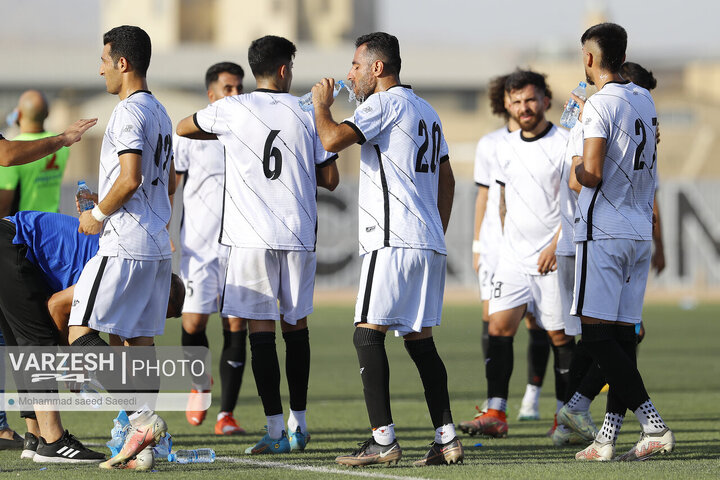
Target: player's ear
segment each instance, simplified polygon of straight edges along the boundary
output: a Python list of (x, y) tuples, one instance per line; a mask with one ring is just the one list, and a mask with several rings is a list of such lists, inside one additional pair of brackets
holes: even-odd
[(380, 60), (375, 60), (372, 66), (372, 70), (373, 76), (378, 77), (382, 76), (382, 75), (384, 71), (384, 63)]
[(124, 73), (130, 70), (130, 65), (126, 58), (124, 57), (120, 57), (117, 62), (117, 69), (122, 73)]

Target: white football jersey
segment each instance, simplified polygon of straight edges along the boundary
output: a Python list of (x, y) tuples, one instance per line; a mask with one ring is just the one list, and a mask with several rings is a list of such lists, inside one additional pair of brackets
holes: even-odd
[(498, 142), (505, 136), (511, 134), (505, 126), (482, 137), (477, 144), (474, 166), (474, 181), (479, 186), (488, 188), (488, 194), (485, 212), (480, 228), (479, 240), (481, 253), (484, 261), (493, 262), (492, 270), (494, 270), (502, 238), (502, 227), (499, 214), (499, 207), (500, 185), (496, 182), (497, 176), (497, 166), (496, 151)]
[(504, 137), (498, 145), (497, 153), (498, 165), (498, 182), (505, 185), (506, 212), (502, 245), (500, 249), (500, 257), (516, 264), (527, 274), (539, 276), (537, 262), (540, 252), (550, 244), (560, 225), (559, 195), (563, 162), (568, 132), (549, 123), (548, 128), (537, 136), (529, 139), (524, 138), (519, 130)]
[(314, 121), (314, 112), (305, 112), (300, 109), (297, 96), (259, 88), (252, 93), (222, 98), (194, 115), (195, 123), (204, 132), (216, 134), (226, 149), (225, 185), (220, 243), (234, 247), (315, 251), (317, 220), (316, 195), (317, 186), (316, 168), (331, 164), (338, 156), (324, 150), (317, 134)]
[(171, 209), (168, 194), (168, 179), (173, 157), (172, 140), (172, 124), (162, 104), (148, 91), (136, 91), (117, 104), (109, 120), (103, 139), (99, 172), (99, 200), (103, 200), (120, 174), (119, 156), (125, 153), (135, 153), (142, 156), (142, 183), (132, 197), (105, 220), (103, 232), (99, 241), (99, 255), (138, 260), (151, 260), (171, 258), (169, 234), (166, 227), (170, 219)]
[(652, 217), (654, 194), (656, 186), (656, 136), (657, 116), (653, 99), (648, 91), (632, 83), (623, 84), (610, 82), (586, 101), (583, 113), (584, 138), (606, 138), (607, 144), (601, 183), (594, 188), (583, 187), (579, 196), (575, 227), (575, 241), (620, 238), (642, 240), (652, 240)]
[(562, 230), (556, 249), (556, 255), (571, 256), (575, 256), (574, 231), (574, 221), (577, 204), (578, 194), (569, 187), (569, 180), (572, 167), (572, 158), (575, 156), (582, 156), (583, 152), (583, 130), (581, 122), (577, 122), (570, 131), (562, 169), (561, 186), (559, 195), (560, 199), (560, 209)]
[(228, 248), (219, 243), (222, 214), (222, 208), (225, 172), (225, 148), (219, 140), (194, 140), (174, 135), (174, 156), (176, 173), (184, 175), (183, 200), (183, 216), (180, 231), (180, 239), (184, 255), (194, 253), (203, 253), (227, 256)]
[(439, 169), (441, 163), (449, 160), (448, 147), (443, 134), (440, 120), (434, 109), (424, 100), (416, 95), (409, 86), (396, 85), (386, 91), (374, 93), (358, 106), (353, 115), (344, 122), (353, 128), (361, 139), (361, 159), (359, 189), (359, 249), (361, 255), (388, 246), (404, 248), (429, 249), (446, 255), (444, 234), (437, 205)]

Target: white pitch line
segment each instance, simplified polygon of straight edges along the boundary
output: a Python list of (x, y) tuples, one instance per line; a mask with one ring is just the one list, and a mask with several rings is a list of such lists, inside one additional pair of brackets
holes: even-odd
[(216, 460), (231, 463), (243, 464), (271, 468), (282, 468), (290, 470), (307, 471), (319, 473), (375, 478), (389, 479), (394, 480), (426, 480), (428, 479), (417, 477), (393, 475), (361, 471), (338, 469), (323, 467), (318, 467), (307, 465), (296, 465), (278, 462), (252, 460), (243, 458), (224, 456), (216, 457)]

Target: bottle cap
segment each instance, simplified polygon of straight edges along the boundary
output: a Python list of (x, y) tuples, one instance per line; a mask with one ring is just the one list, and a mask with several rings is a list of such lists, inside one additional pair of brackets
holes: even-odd
[(176, 454), (172, 453), (170, 453), (169, 455), (168, 453), (167, 460), (170, 462), (175, 462), (176, 458)]
[(580, 84), (579, 85), (583, 87), (584, 88), (588, 87), (587, 86), (586, 82), (582, 81), (578, 83)]
[(78, 180), (78, 185), (84, 185), (86, 182), (84, 180), (80, 180), (79, 182)]

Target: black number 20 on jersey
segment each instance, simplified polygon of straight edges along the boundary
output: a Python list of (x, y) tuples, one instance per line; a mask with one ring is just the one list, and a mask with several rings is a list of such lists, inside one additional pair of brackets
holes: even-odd
[[(421, 173), (426, 173), (429, 171), (435, 173), (438, 163), (440, 151), (441, 131), (440, 126), (435, 122), (433, 122), (431, 132), (431, 138), (425, 121), (421, 119), (418, 124), (418, 135), (424, 139), (424, 141), (417, 152), (415, 171)], [(431, 160), (429, 166), (424, 157), (428, 149), (430, 139), (432, 138), (431, 155)]]

